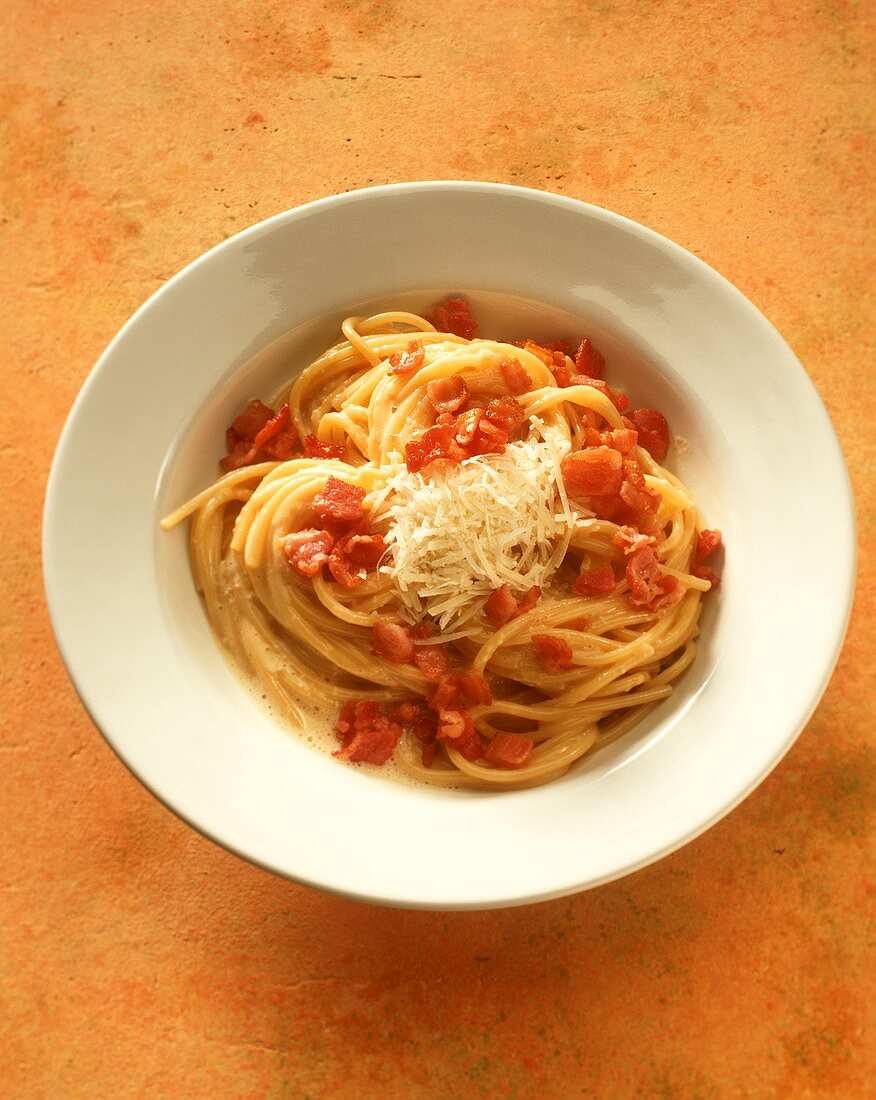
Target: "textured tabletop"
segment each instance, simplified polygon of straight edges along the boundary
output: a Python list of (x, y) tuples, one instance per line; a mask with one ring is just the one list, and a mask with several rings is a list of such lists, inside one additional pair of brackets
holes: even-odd
[[(873, 59), (872, 6), (852, 1), (445, 0), (442, 5), (382, 0), (6, 0), (2, 6), (2, 239), (0, 457), (3, 473), (0, 646), (0, 1095), (12, 1097), (502, 1097), (691, 1098), (872, 1096), (874, 989), (873, 474)], [(221, 239), (275, 212), (326, 194), (388, 181), (455, 178), (493, 180), (552, 190), (615, 210), (666, 234), (720, 270), (761, 308), (797, 352), (829, 409), (850, 466), (857, 499), (860, 546), (858, 593), (846, 646), (821, 705), (785, 761), (732, 815), (683, 850), (628, 878), (574, 898), (514, 910), (469, 914), (392, 912), (322, 895), (269, 876), (204, 841), (149, 796), (116, 759), (83, 712), (53, 643), (40, 580), (40, 511), (50, 461), (66, 412), (97, 356), (131, 312), (177, 270)]]

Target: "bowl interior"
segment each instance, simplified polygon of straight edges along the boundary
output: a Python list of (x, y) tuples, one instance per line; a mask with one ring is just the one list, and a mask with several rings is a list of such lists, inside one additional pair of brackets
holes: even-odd
[[(197, 828), (253, 861), (307, 883), (381, 902), (451, 908), (512, 904), (572, 892), (639, 867), (687, 841), (733, 807), (785, 752), (819, 697), (838, 652), (848, 612), (853, 545), (847, 478), (829, 421), (802, 368), (766, 320), (719, 275), (673, 244), (612, 214), (554, 196), (489, 185), (425, 184), (375, 189), (316, 203), (254, 227), (201, 258), (148, 302), (108, 348), (77, 401), (58, 450), (47, 500), (45, 546), (47, 592), (61, 649), (84, 702), (111, 743), (147, 786)], [(666, 464), (689, 485), (708, 524), (724, 530), (728, 549), (721, 589), (706, 599), (699, 656), (672, 696), (624, 739), (583, 761), (562, 779), (543, 788), (499, 794), (436, 790), (388, 782), (374, 769), (343, 767), (287, 732), (231, 672), (215, 644), (190, 578), (184, 529), (161, 534), (157, 519), (213, 479), (224, 429), (243, 400), (269, 392), (336, 339), (342, 317), (392, 305), (424, 311), (448, 291), (468, 294), (486, 337), (591, 337), (607, 358), (609, 382), (625, 389), (635, 404), (660, 407), (679, 441)], [(805, 542), (785, 537), (804, 499), (818, 499), (823, 520)], [(827, 556), (836, 566), (813, 601), (799, 598)], [(107, 460), (107, 424), (118, 425), (118, 408), (136, 408), (138, 416), (111, 430), (111, 461)]]

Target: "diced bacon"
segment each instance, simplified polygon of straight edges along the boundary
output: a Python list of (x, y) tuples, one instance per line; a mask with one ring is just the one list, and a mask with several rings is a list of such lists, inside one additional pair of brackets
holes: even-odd
[(633, 460), (624, 460), (623, 466), (624, 478), (619, 494), (621, 499), (628, 509), (624, 517), (629, 522), (639, 527), (647, 517), (654, 514), (660, 508), (661, 496), (647, 487), (644, 477), (638, 463)]
[(382, 535), (368, 531), (364, 529), (351, 531), (340, 540), (344, 552), (351, 566), (368, 570), (376, 568), (386, 550), (386, 546)]
[(604, 446), (609, 446), (620, 452), (626, 458), (634, 458), (637, 441), (637, 431), (627, 428), (608, 430), (601, 430), (587, 427), (585, 431), (585, 443), (587, 447)]
[(427, 395), (436, 412), (440, 414), (456, 412), (467, 400), (469, 391), (465, 381), (460, 374), (431, 380), (427, 385)]
[(720, 583), (720, 579), (711, 566), (702, 563), (716, 552), (722, 546), (722, 536), (719, 530), (710, 530), (706, 529), (700, 533), (694, 555), (694, 563), (691, 569), (692, 575), (707, 581), (714, 587)]
[(522, 600), (518, 600), (511, 591), (510, 586), (506, 583), (492, 593), (485, 603), (484, 610), (486, 617), (497, 627), (501, 627), (508, 622), (533, 609), (539, 601), (541, 594), (541, 589), (537, 586), (532, 586), (524, 595)]
[(551, 352), (558, 352), (564, 356), (573, 356), (573, 346), (569, 341), (562, 339), (556, 339), (558, 340), (544, 341), (541, 344), (542, 347)]
[(329, 559), (335, 540), (329, 532), (315, 529), (307, 529), (285, 536), (282, 540), (283, 551), (290, 565), (303, 575), (311, 577), (320, 572)]
[(445, 710), (463, 707), (465, 701), (460, 689), (458, 676), (453, 673), (449, 673), (440, 679), (433, 694), (426, 700), (429, 707), (439, 713)]
[(472, 669), (466, 669), (458, 674), (459, 690), (470, 705), (489, 705), (492, 701), (492, 692), (489, 685), (484, 677)]
[(273, 410), (258, 399), (250, 401), (242, 412), (232, 421), (231, 430), (235, 432), (239, 440), (244, 440), (252, 443), (258, 434), (275, 415)]
[(353, 588), (362, 584), (367, 578), (367, 570), (375, 568), (385, 550), (385, 544), (381, 535), (368, 533), (354, 529), (343, 536), (337, 541), (329, 557), (328, 568), (336, 582), (346, 588)]
[(421, 757), (423, 766), (427, 768), (431, 768), (437, 755), (438, 745), (434, 738), (433, 739), (425, 740), (421, 747)]
[(462, 735), (453, 742), (453, 748), (467, 760), (471, 762), (478, 761), (483, 755), (483, 744), (480, 736), (472, 723), (466, 727)]
[(406, 664), (414, 657), (414, 644), (408, 629), (401, 624), (379, 620), (372, 625), (372, 654), (397, 664)]
[(290, 419), (289, 404), (284, 404), (281, 408), (257, 433), (253, 441), (253, 446), (256, 450), (265, 449), (267, 444), (288, 427)]
[(464, 448), (472, 443), (476, 435), (484, 413), (483, 408), (475, 407), (467, 410), (458, 416), (455, 423), (455, 442)]
[(397, 352), (390, 357), (389, 361), (390, 367), (388, 373), (392, 375), (409, 374), (421, 368), (425, 361), (425, 351), (421, 340), (412, 339), (407, 345), (403, 351)]
[(694, 564), (698, 565), (707, 559), (719, 549), (722, 544), (722, 536), (720, 530), (714, 529), (705, 529), (699, 535), (694, 555)]
[(412, 724), (416, 722), (420, 715), (421, 711), (421, 705), (415, 702), (404, 702), (397, 707), (392, 716), (395, 721), (406, 724)]
[(563, 639), (547, 634), (534, 634), (531, 641), (537, 646), (542, 665), (548, 673), (559, 673), (567, 670), (572, 667), (573, 652), (569, 644)]
[(656, 462), (662, 462), (665, 458), (670, 445), (670, 434), (666, 419), (660, 412), (649, 408), (632, 409), (627, 415), (638, 433), (638, 443), (649, 452)]
[(532, 389), (533, 383), (530, 376), (518, 359), (509, 358), (501, 362), (499, 368), (503, 378), (511, 393), (515, 395), (526, 393)]
[(436, 306), (431, 320), (437, 331), (451, 333), (470, 341), (475, 338), (477, 331), (477, 325), (470, 313), (469, 303), (461, 297), (450, 297), (443, 304)]
[(529, 762), (533, 749), (533, 742), (531, 738), (522, 734), (512, 733), (498, 733), (489, 741), (484, 754), (486, 760), (495, 766), (511, 770), (522, 768)]
[(616, 584), (615, 576), (610, 564), (581, 571), (573, 586), (573, 593), (578, 596), (589, 597), (601, 596), (614, 591)]
[(405, 449), (405, 457), (408, 470), (416, 472), (436, 461), (444, 459), (454, 461), (459, 461), (466, 456), (455, 440), (455, 425), (451, 423), (437, 423), (407, 442)]
[(620, 490), (623, 480), (623, 459), (619, 452), (610, 447), (600, 446), (576, 451), (566, 456), (561, 463), (561, 470), (567, 492), (571, 496), (588, 496), (613, 494)]
[(455, 710), (446, 710), (439, 713), (438, 734), (438, 740), (455, 740), (463, 735), (466, 731), (466, 720), (468, 716), (463, 711)]
[(289, 405), (285, 403), (275, 415), (268, 406), (257, 400), (249, 403), (246, 408), (235, 420), (225, 435), (229, 452), (220, 462), (221, 469), (229, 471), (266, 459), (286, 460), (291, 457), (298, 442), (297, 430), (290, 423)]
[(519, 605), (507, 582), (492, 593), (484, 604), (484, 612), (487, 618), (497, 627), (501, 627), (519, 615)]
[(304, 458), (345, 460), (347, 449), (345, 444), (329, 444), (318, 440), (316, 436), (309, 434), (304, 441)]
[(229, 451), (220, 461), (220, 465), (221, 469), (227, 472), (238, 469), (244, 466), (252, 464), (254, 457), (252, 457), (252, 443), (245, 441), (239, 441), (230, 445)]
[(262, 449), (267, 457), (279, 461), (288, 461), (294, 457), (299, 445), (299, 439), (297, 431), (294, 426), (289, 425), (280, 431), (271, 439), (265, 442)]
[(377, 765), (385, 764), (392, 755), (402, 735), (402, 727), (390, 717), (378, 713), (378, 704), (372, 700), (359, 703), (345, 704), (336, 728), (343, 746), (334, 752), (333, 756), (353, 762), (369, 763)]
[(484, 414), (484, 419), (506, 432), (509, 438), (520, 428), (527, 418), (526, 412), (514, 397), (506, 396), (491, 400), (487, 405)]
[(357, 723), (369, 724), (379, 715), (379, 702), (372, 700), (355, 701), (351, 700), (343, 704), (337, 721), (334, 728), (339, 735), (345, 737), (352, 734)]
[(539, 601), (541, 596), (541, 588), (538, 586), (532, 586), (524, 595), (519, 602), (519, 614), (522, 615), (533, 609)]
[(348, 483), (329, 475), (322, 490), (314, 496), (312, 503), (313, 510), (320, 519), (345, 523), (354, 522), (362, 518), (365, 493), (363, 488)]
[(626, 577), (630, 590), (629, 599), (634, 606), (651, 611), (657, 611), (675, 602), (683, 596), (683, 590), (676, 578), (662, 572), (656, 555), (652, 546), (644, 546), (634, 551), (627, 560)]
[(586, 376), (592, 379), (602, 379), (606, 360), (595, 348), (589, 338), (584, 338), (575, 353), (575, 367), (578, 374)]
[(524, 341), (510, 341), (513, 345), (518, 346), (539, 359), (551, 370), (564, 367), (567, 353), (563, 349), (555, 346), (559, 343), (567, 347), (569, 346), (564, 342), (551, 341), (544, 344), (529, 340)]
[(449, 671), (450, 663), (448, 654), (445, 648), (439, 644), (415, 646), (412, 655), (413, 662), (427, 681), (438, 683)]
[(613, 544), (628, 555), (643, 547), (656, 545), (657, 541), (655, 536), (641, 533), (636, 527), (626, 525), (620, 527), (613, 537)]
[(505, 447), (509, 440), (508, 433), (488, 419), (484, 415), (479, 422), (475, 437), (467, 449), (470, 454), (486, 454), (491, 453), (500, 454), (504, 452)]

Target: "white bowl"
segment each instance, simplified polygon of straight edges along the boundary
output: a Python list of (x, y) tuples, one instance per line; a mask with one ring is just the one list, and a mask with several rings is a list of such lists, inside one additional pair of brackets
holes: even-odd
[[(850, 608), (854, 568), (853, 514), (847, 473), (830, 421), (806, 373), (776, 331), (740, 293), (705, 264), (661, 236), (612, 213), (556, 195), (489, 183), (406, 183), (331, 197), (273, 217), (219, 245), (172, 279), (131, 318), (101, 357), (76, 401), (58, 446), (47, 495), (44, 536), (46, 588), (58, 644), (85, 706), (117, 754), (155, 795), (197, 829), (248, 860), (300, 882), (374, 902), (416, 907), (481, 908), (530, 902), (575, 892), (626, 874), (678, 848), (724, 816), (762, 780), (789, 748), (822, 694), (839, 652)], [(626, 388), (636, 403), (656, 405), (687, 444), (667, 460), (692, 489), (708, 524), (723, 529), (727, 548), (723, 584), (706, 602), (700, 654), (671, 697), (621, 741), (583, 760), (562, 779), (539, 789), (492, 794), (426, 789), (389, 782), (375, 769), (345, 767), (288, 733), (255, 702), (224, 663), (192, 587), (183, 528), (162, 535), (157, 519), (214, 477), (224, 428), (243, 399), (269, 393), (275, 381), (336, 338), (338, 321), (361, 302), (428, 304), (451, 290), (470, 294), (485, 336), (590, 334), (608, 357), (609, 380)]]

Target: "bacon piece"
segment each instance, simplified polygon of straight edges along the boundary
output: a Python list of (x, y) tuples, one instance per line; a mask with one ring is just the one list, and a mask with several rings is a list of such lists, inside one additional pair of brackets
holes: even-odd
[(370, 532), (364, 526), (347, 533), (340, 541), (344, 552), (351, 566), (368, 570), (374, 569), (378, 564), (384, 553), (386, 548), (382, 535)]
[(483, 408), (475, 407), (467, 410), (458, 416), (455, 423), (455, 442), (464, 448), (472, 443), (475, 438), (484, 413)]
[(232, 443), (229, 436), (229, 446), (228, 453), (220, 461), (220, 468), (224, 471), (228, 472), (253, 463), (252, 444), (242, 439)]
[(459, 677), (453, 673), (448, 673), (439, 680), (433, 693), (427, 700), (427, 706), (439, 713), (448, 709), (458, 709), (463, 706), (465, 701), (461, 693), (459, 683)]
[(676, 578), (661, 571), (656, 554), (651, 546), (644, 546), (634, 551), (627, 560), (626, 577), (630, 589), (629, 600), (635, 606), (650, 611), (656, 611), (668, 606), (680, 599), (684, 593)]
[(260, 460), (261, 456), (269, 459), (286, 460), (292, 456), (298, 441), (297, 430), (289, 424), (290, 416), (288, 404), (284, 404), (276, 414), (261, 402), (256, 400), (250, 402), (242, 413), (235, 419), (225, 436), (229, 452), (220, 462), (221, 468), (227, 471), (240, 468)]
[(361, 762), (382, 765), (391, 757), (402, 735), (402, 727), (390, 717), (379, 713), (379, 704), (372, 700), (345, 703), (335, 728), (343, 745), (332, 755), (353, 762)]
[(613, 537), (613, 544), (628, 555), (645, 546), (655, 546), (658, 539), (654, 536), (641, 533), (636, 527), (626, 525), (620, 527)]
[(427, 384), (427, 397), (438, 414), (455, 412), (466, 402), (469, 392), (465, 381), (459, 374), (447, 377), (434, 379)]
[(521, 615), (533, 609), (539, 601), (541, 596), (541, 588), (538, 586), (533, 586), (527, 590), (519, 604), (519, 614)]
[(347, 449), (345, 444), (331, 444), (320, 441), (316, 436), (310, 434), (305, 437), (304, 444), (304, 458), (345, 460)]
[(491, 593), (484, 605), (484, 612), (486, 616), (494, 626), (501, 627), (518, 616), (519, 612), (519, 605), (507, 582)]
[(397, 664), (406, 664), (414, 657), (414, 644), (408, 629), (401, 624), (379, 620), (372, 625), (372, 654)]
[(469, 303), (461, 297), (450, 297), (443, 303), (435, 307), (431, 322), (438, 331), (451, 333), (470, 341), (476, 337), (477, 325), (470, 313)]
[(616, 584), (614, 573), (610, 565), (604, 565), (592, 569), (582, 570), (575, 582), (572, 590), (575, 595), (586, 597), (593, 597), (603, 595), (614, 591)]
[(459, 691), (470, 705), (489, 705), (492, 701), (492, 691), (485, 678), (480, 674), (471, 669), (464, 669), (458, 676)]
[(283, 551), (290, 565), (303, 575), (311, 577), (319, 573), (327, 562), (335, 540), (329, 532), (315, 529), (307, 529), (287, 535), (281, 540)]
[(381, 535), (355, 529), (338, 539), (329, 557), (328, 566), (330, 572), (337, 583), (346, 588), (355, 588), (366, 581), (368, 569), (374, 569), (385, 551), (385, 544)]
[(657, 512), (661, 502), (661, 496), (648, 488), (638, 463), (633, 460), (623, 460), (624, 479), (619, 494), (621, 500), (628, 509), (623, 515), (626, 520), (636, 526), (640, 526), (647, 517)]
[(474, 439), (467, 448), (468, 454), (487, 454), (491, 453), (500, 454), (504, 452), (505, 447), (509, 440), (509, 434), (484, 416), (480, 420)]
[(664, 416), (656, 410), (648, 408), (632, 409), (627, 415), (638, 433), (638, 443), (649, 452), (656, 462), (661, 463), (665, 458), (670, 445), (670, 435), (668, 425)]
[(620, 490), (623, 480), (623, 459), (619, 452), (609, 447), (602, 446), (593, 448), (586, 448), (568, 455), (561, 461), (561, 470), (567, 492), (571, 496), (589, 496), (614, 494)]
[(572, 667), (573, 650), (565, 640), (546, 634), (534, 634), (531, 640), (537, 646), (542, 664), (545, 670), (550, 673), (559, 673), (567, 670)]
[[(552, 341), (542, 344), (528, 339), (524, 341), (510, 341), (513, 345), (518, 346), (542, 361), (550, 369), (566, 367), (566, 353), (564, 349), (570, 346), (563, 341)], [(557, 343), (564, 347), (556, 347)]]
[(389, 360), (390, 367), (388, 373), (394, 375), (409, 374), (421, 368), (425, 361), (425, 351), (421, 340), (412, 339), (403, 350), (392, 355)]
[(345, 523), (355, 522), (363, 517), (362, 505), (366, 490), (329, 475), (322, 490), (314, 496), (312, 503), (313, 510), (320, 519)]
[(473, 723), (465, 729), (462, 735), (453, 742), (453, 748), (467, 760), (473, 763), (483, 756), (483, 742)]
[(420, 715), (422, 709), (421, 705), (415, 702), (408, 701), (401, 704), (397, 707), (392, 716), (394, 720), (400, 723), (409, 724), (415, 723)]
[(512, 733), (498, 733), (489, 741), (484, 754), (487, 761), (498, 767), (511, 770), (521, 768), (527, 764), (531, 758), (533, 747), (532, 739), (522, 734)]
[(575, 367), (578, 374), (586, 376), (592, 379), (602, 379), (606, 360), (596, 349), (588, 338), (584, 338), (575, 353)]
[(511, 591), (510, 586), (506, 583), (492, 593), (485, 603), (484, 610), (486, 617), (497, 627), (501, 627), (508, 622), (533, 609), (539, 601), (541, 594), (541, 589), (537, 586), (532, 586), (519, 601)]
[(694, 564), (700, 564), (715, 553), (722, 546), (722, 535), (719, 529), (705, 529), (700, 533), (695, 550), (694, 559)]
[(439, 740), (456, 740), (466, 732), (467, 724), (472, 721), (465, 711), (450, 709), (440, 712), (439, 716), (437, 736)]
[(484, 419), (508, 434), (509, 439), (520, 428), (527, 418), (526, 412), (514, 397), (506, 396), (489, 401), (484, 412)]
[(294, 457), (298, 447), (299, 439), (297, 430), (290, 424), (280, 431), (263, 445), (263, 451), (267, 457), (279, 461), (288, 461)]
[(233, 421), (230, 430), (236, 433), (238, 441), (243, 440), (252, 443), (258, 434), (275, 415), (273, 409), (256, 399), (250, 401), (244, 409)]
[(530, 376), (518, 359), (510, 358), (500, 362), (499, 369), (506, 384), (511, 393), (515, 395), (526, 393), (532, 389), (533, 383)]
[(546, 350), (553, 352), (558, 352), (564, 356), (572, 357), (573, 353), (572, 345), (569, 341), (562, 339), (546, 341), (541, 342), (541, 346)]
[(439, 644), (415, 646), (412, 655), (413, 662), (427, 681), (438, 683), (449, 671), (450, 663), (448, 654), (445, 648)]
[(407, 443), (405, 449), (406, 464), (409, 471), (416, 472), (436, 461), (444, 459), (458, 461), (467, 456), (455, 439), (455, 423), (442, 422), (435, 424)]
[(708, 581), (713, 589), (720, 584), (720, 578), (709, 565), (700, 565), (698, 566), (693, 566), (690, 571), (692, 575), (702, 580)]
[(608, 446), (617, 450), (626, 458), (634, 458), (637, 442), (637, 431), (626, 427), (621, 429), (601, 430), (587, 427), (585, 431), (585, 443), (587, 447)]
[(694, 555), (694, 563), (691, 569), (692, 575), (709, 582), (713, 588), (720, 584), (720, 579), (711, 566), (702, 563), (716, 552), (722, 546), (722, 536), (720, 531), (715, 529), (711, 530), (706, 529), (700, 533)]

